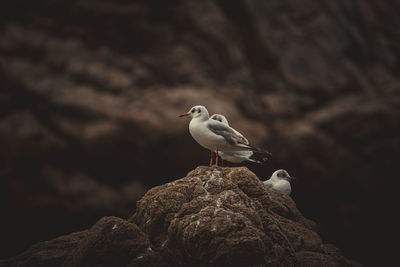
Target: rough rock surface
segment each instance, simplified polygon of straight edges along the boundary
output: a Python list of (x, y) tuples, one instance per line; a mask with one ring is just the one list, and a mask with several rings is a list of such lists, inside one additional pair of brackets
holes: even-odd
[(150, 189), (138, 203), (136, 213), (127, 220), (114, 217), (105, 217), (95, 224), (91, 229), (61, 237), (35, 245), (21, 255), (8, 260), (0, 261), (0, 266), (140, 266), (319, 266), (362, 266), (355, 262), (347, 259), (332, 245), (323, 243), (316, 231), (316, 224), (303, 217), (290, 197), (278, 191), (265, 187), (256, 175), (246, 168), (197, 167), (184, 178)]

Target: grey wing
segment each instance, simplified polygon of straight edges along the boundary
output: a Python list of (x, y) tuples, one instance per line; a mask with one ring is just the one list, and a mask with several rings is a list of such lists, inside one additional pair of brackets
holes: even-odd
[(272, 181), (268, 180), (267, 180), (263, 182), (265, 186), (270, 187), (274, 186), (273, 185)]
[(249, 142), (241, 133), (236, 130), (232, 128), (232, 129), (235, 133), (236, 135), (240, 136), (241, 139), (248, 145), (249, 145)]
[(247, 143), (247, 140), (241, 136), (237, 135), (235, 131), (230, 127), (220, 122), (212, 120), (214, 121), (210, 121), (207, 125), (208, 129), (212, 131), (215, 134), (223, 137), (226, 141), (228, 143), (231, 145), (240, 145), (244, 147), (248, 147), (250, 148)]

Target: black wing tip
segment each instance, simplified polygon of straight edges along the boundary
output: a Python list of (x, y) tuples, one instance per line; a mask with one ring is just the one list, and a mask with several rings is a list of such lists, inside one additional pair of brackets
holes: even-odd
[(264, 155), (266, 154), (260, 153), (253, 153), (253, 155), (249, 158), (254, 162), (260, 164), (261, 164), (265, 163), (268, 159), (269, 158)]
[(271, 153), (268, 151), (258, 148), (252, 148), (254, 152), (260, 153), (259, 154), (264, 156), (265, 157), (272, 157), (272, 153)]

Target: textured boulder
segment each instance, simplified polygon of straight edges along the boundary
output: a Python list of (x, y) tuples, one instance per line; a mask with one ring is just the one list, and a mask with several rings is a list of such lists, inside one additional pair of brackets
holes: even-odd
[(115, 217), (104, 217), (88, 230), (71, 234), (57, 238), (53, 240), (39, 243), (33, 246), (29, 250), (14, 258), (0, 261), (0, 266), (127, 266), (133, 259), (138, 258), (140, 259), (146, 256), (146, 260), (150, 260), (155, 265), (163, 262), (156, 252), (152, 251), (147, 235), (140, 230), (135, 224), (123, 219)]
[(114, 217), (105, 217), (88, 230), (72, 234), (35, 245), (27, 251), (12, 259), (0, 261), (1, 266), (45, 266), (50, 265), (77, 266), (255, 266), (360, 266), (359, 264), (345, 258), (338, 249), (332, 245), (323, 243), (316, 231), (316, 224), (303, 217), (290, 197), (284, 194), (264, 186), (257, 176), (246, 168), (197, 167), (184, 178), (150, 189), (137, 204), (136, 213), (127, 220)]
[(244, 167), (238, 168), (198, 167), (184, 178), (152, 189), (138, 202), (136, 212), (129, 220), (137, 224), (144, 232), (148, 233), (150, 241), (156, 250), (162, 254), (170, 265), (192, 265), (206, 266), (237, 265), (246, 266), (262, 264), (274, 266), (327, 266), (357, 266), (357, 264), (344, 258), (337, 249), (323, 243), (316, 231), (315, 224), (303, 217), (290, 197), (277, 191), (265, 187), (257, 176)]

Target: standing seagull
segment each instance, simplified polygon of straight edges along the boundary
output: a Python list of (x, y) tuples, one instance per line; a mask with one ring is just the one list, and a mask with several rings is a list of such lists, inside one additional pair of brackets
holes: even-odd
[(191, 117), (189, 128), (190, 133), (195, 140), (202, 146), (210, 150), (211, 154), (210, 166), (212, 166), (213, 156), (213, 152), (216, 151), (216, 165), (218, 165), (218, 151), (259, 151), (259, 150), (250, 146), (246, 138), (234, 129), (218, 121), (210, 119), (208, 111), (204, 106), (196, 105), (189, 110), (189, 112), (180, 115), (180, 117), (189, 116)]
[(265, 186), (269, 187), (287, 194), (290, 195), (291, 191), (291, 186), (289, 181), (293, 180), (294, 178), (295, 177), (291, 177), (287, 171), (283, 169), (279, 169), (273, 173), (270, 179), (263, 182)]
[[(218, 154), (222, 159), (233, 163), (240, 163), (244, 161), (251, 161), (260, 164), (264, 163), (267, 159), (266, 154), (270, 154), (267, 152), (263, 153), (259, 153), (252, 151), (219, 151)], [(224, 116), (220, 114), (215, 114), (210, 117), (210, 119), (218, 121), (228, 126), (229, 126), (229, 124), (225, 116)], [(237, 134), (241, 135), (240, 133)]]

